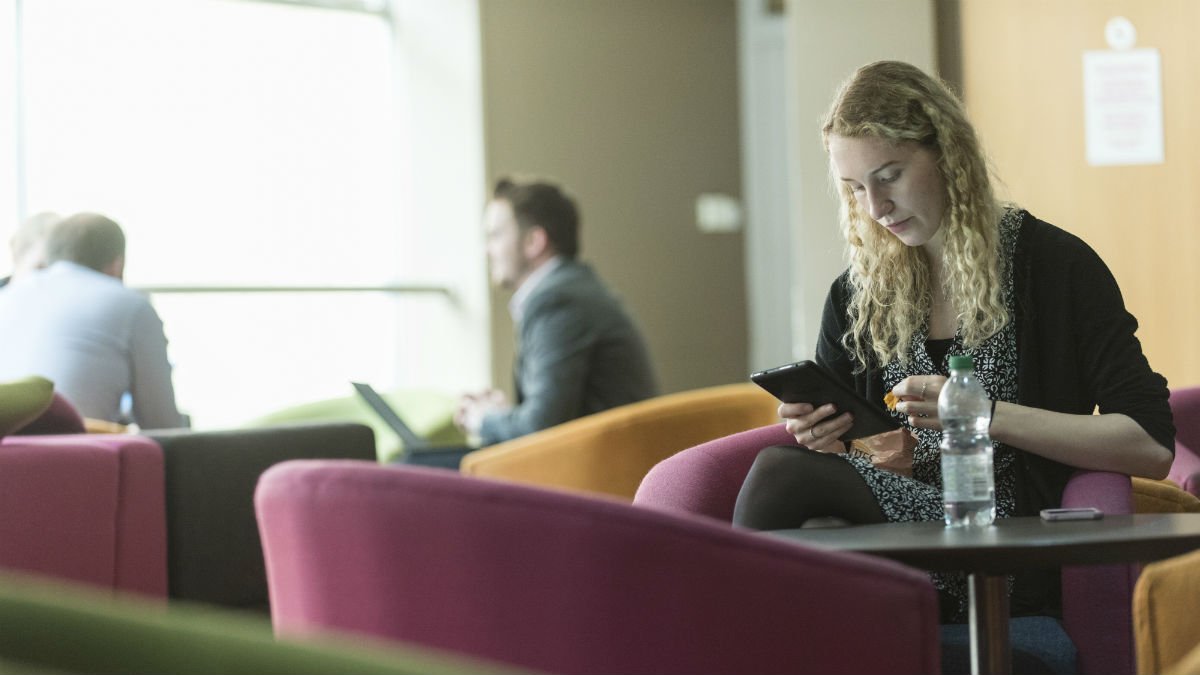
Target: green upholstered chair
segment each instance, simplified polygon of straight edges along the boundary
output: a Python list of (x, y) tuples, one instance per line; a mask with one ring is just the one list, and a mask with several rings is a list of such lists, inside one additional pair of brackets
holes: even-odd
[(36, 419), (52, 404), (54, 397), (53, 382), (40, 376), (31, 376), (22, 379), (0, 383), (0, 438), (20, 429)]
[(406, 674), (513, 673), (517, 670), (427, 649), (348, 636), (312, 636), (301, 641), (276, 639), (267, 619), (186, 603), (167, 604), (129, 597), (117, 597), (77, 585), (52, 582), (40, 577), (0, 572), (0, 673), (80, 673), (267, 674), (271, 673), (306, 674), (351, 673)]
[[(311, 402), (285, 408), (251, 420), (242, 425), (246, 427), (260, 427), (284, 424), (335, 421), (357, 422), (371, 427), (375, 434), (379, 462), (388, 462), (397, 458), (403, 450), (402, 440), (367, 405), (358, 395), (353, 395)], [(453, 413), (458, 400), (448, 394), (431, 390), (395, 390), (380, 393), (418, 435), (428, 439), (435, 445), (464, 445), (466, 439), (453, 423)]]

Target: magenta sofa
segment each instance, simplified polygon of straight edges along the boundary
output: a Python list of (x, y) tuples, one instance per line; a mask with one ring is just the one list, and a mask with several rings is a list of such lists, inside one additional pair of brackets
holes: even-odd
[[(635, 496), (634, 505), (703, 515), (725, 522), (731, 521), (735, 502), (742, 483), (759, 451), (773, 445), (797, 445), (781, 423), (743, 432), (711, 441), (680, 452), (656, 465), (644, 479)], [(1078, 651), (1078, 670), (1085, 675), (1100, 673), (1134, 673), (1133, 637), (1131, 612), (1132, 590), (1139, 568), (1129, 565), (1102, 565), (1064, 568), (1062, 575), (1063, 597), (1063, 627)], [(1131, 482), (1127, 476), (1112, 473), (1080, 471), (1072, 477), (1064, 493), (1062, 507), (1094, 506), (1109, 514), (1133, 513)]]
[(48, 436), (11, 436), (0, 441), (0, 567), (27, 571), (118, 590), (165, 597), (167, 588), (163, 465), (161, 449), (149, 439), (133, 436), (52, 435)]
[[(412, 466), (385, 466), (353, 461), (290, 461), (271, 468), (259, 479), (256, 506), (266, 559), (274, 625), (281, 636), (333, 629), (365, 633), (542, 671), (560, 673), (939, 673), (936, 596), (927, 575), (896, 563), (860, 555), (821, 550), (729, 528), (700, 517), (639, 508), (614, 500)], [(871, 633), (870, 648), (863, 649), (862, 633)]]
[[(84, 436), (85, 422), (73, 405), (57, 393), (48, 409), (6, 443), (28, 442), (33, 448), (97, 445), (114, 449), (137, 448), (144, 455), (154, 454), (153, 469), (140, 454), (137, 462), (121, 466), (123, 471), (132, 473), (130, 485), (154, 482), (153, 499), (130, 494), (138, 502), (121, 510), (131, 527), (156, 537), (124, 537), (124, 545), (134, 559), (133, 547), (148, 547), (145, 552), (163, 568), (155, 577), (163, 577), (168, 598), (266, 613), (268, 609), (266, 577), (253, 504), (253, 494), (259, 475), (273, 464), (287, 459), (310, 458), (375, 459), (375, 437), (370, 427), (356, 423), (329, 422), (231, 430), (168, 429), (147, 431), (145, 436), (93, 434)], [(31, 528), (48, 514), (22, 513)], [(158, 539), (165, 524), (165, 543)], [(32, 484), (25, 489), (36, 492), (38, 488)], [(156, 584), (154, 594), (163, 594)]]

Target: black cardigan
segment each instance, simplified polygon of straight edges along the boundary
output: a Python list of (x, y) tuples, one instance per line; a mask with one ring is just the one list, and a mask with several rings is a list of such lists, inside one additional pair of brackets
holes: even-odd
[[(1138, 423), (1153, 438), (1173, 453), (1175, 433), (1165, 378), (1152, 370), (1135, 335), (1137, 321), (1125, 308), (1117, 282), (1099, 256), (1078, 237), (1024, 213), (1013, 259), (1018, 359), (1018, 404), (1064, 413), (1091, 414), (1098, 405), (1101, 413), (1123, 413)], [(848, 316), (847, 310), (851, 289), (846, 271), (834, 282), (827, 298), (815, 358), (869, 400), (882, 403), (885, 392), (880, 368), (873, 366), (856, 374), (850, 357), (841, 344)], [(1017, 449), (1016, 515), (1035, 515), (1040, 509), (1059, 506), (1065, 484), (1075, 468)]]
[[(1013, 261), (1018, 360), (1018, 404), (1071, 414), (1115, 413), (1128, 415), (1159, 443), (1174, 453), (1174, 429), (1166, 380), (1151, 369), (1135, 335), (1137, 320), (1126, 311), (1118, 285), (1106, 265), (1088, 245), (1075, 236), (1023, 212)], [(846, 328), (848, 300), (852, 291), (846, 271), (834, 282), (826, 302), (815, 358), (869, 400), (882, 403), (885, 392), (880, 370), (875, 364), (856, 374), (850, 357), (840, 343)], [(1059, 507), (1065, 485), (1074, 468), (1016, 448), (1016, 515), (1036, 515), (1041, 508)], [(1016, 575), (1011, 600), (1012, 615), (1057, 615), (1061, 612), (1059, 575), (1055, 569), (1024, 571)]]

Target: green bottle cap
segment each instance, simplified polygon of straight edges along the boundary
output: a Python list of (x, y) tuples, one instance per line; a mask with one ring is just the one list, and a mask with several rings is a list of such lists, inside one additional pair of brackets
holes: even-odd
[(965, 370), (969, 369), (973, 370), (973, 360), (971, 356), (967, 355), (954, 355), (949, 357), (949, 368), (952, 370)]

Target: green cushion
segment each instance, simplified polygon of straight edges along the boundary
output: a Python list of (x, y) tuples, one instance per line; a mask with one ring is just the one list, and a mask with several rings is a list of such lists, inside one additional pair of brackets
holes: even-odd
[(49, 407), (53, 399), (54, 390), (52, 382), (44, 377), (31, 376), (18, 380), (0, 384), (0, 437), (7, 435), (25, 426), (34, 420)]
[(25, 575), (2, 573), (0, 577), (0, 672), (46, 672), (224, 674), (295, 673), (475, 673), (516, 671), (443, 653), (364, 638), (311, 637), (303, 640), (276, 640), (267, 619), (185, 603), (166, 604), (137, 598), (121, 597), (74, 585), (53, 583)]
[[(398, 435), (356, 394), (349, 396), (316, 401), (282, 409), (244, 423), (246, 427), (274, 426), (282, 424), (334, 421), (358, 422), (371, 427), (375, 433), (378, 458), (382, 462), (390, 461), (401, 453), (403, 445)], [(418, 435), (428, 439), (433, 445), (450, 446), (465, 445), (466, 439), (452, 421), (457, 399), (444, 393), (428, 390), (397, 390), (380, 394)]]

